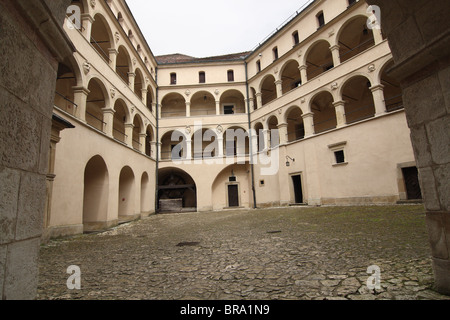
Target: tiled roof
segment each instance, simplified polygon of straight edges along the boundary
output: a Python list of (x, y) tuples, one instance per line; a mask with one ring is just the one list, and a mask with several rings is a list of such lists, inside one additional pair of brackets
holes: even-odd
[(172, 54), (157, 56), (155, 57), (158, 63), (162, 65), (169, 64), (192, 63), (212, 62), (227, 61), (236, 61), (243, 60), (247, 55), (251, 53), (250, 51), (248, 52), (244, 52), (224, 55), (208, 57), (200, 58), (192, 57), (187, 55), (176, 53), (177, 54)]

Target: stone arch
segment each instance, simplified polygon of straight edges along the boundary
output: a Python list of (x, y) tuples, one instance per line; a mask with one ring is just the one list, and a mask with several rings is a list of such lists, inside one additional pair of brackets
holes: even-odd
[(190, 100), (190, 112), (191, 116), (214, 115), (216, 114), (216, 102), (214, 95), (208, 91), (202, 90), (193, 94)]
[(393, 77), (389, 75), (388, 71), (394, 64), (393, 58), (388, 60), (388, 61), (384, 63), (380, 69), (377, 77), (378, 81), (383, 87), (383, 91), (386, 108), (386, 112), (391, 112), (403, 108), (403, 96), (401, 86), (399, 81)]
[(127, 84), (129, 83), (129, 75), (128, 75), (131, 71), (131, 57), (128, 51), (125, 46), (121, 45), (120, 45), (118, 49), (118, 53), (116, 59), (116, 72), (123, 81)]
[(134, 93), (140, 98), (141, 102), (143, 98), (142, 94), (142, 91), (145, 87), (145, 82), (144, 77), (142, 71), (138, 68), (136, 68), (135, 71), (134, 91)]
[(303, 139), (305, 135), (305, 131), (302, 114), (303, 115), (302, 109), (299, 106), (293, 105), (286, 110), (284, 114), (284, 122), (287, 123), (287, 137), (286, 141), (291, 142)]
[(128, 166), (124, 166), (121, 171), (119, 177), (119, 183), (118, 206), (118, 213), (119, 219), (123, 220), (127, 220), (135, 215), (135, 175), (132, 169)]
[(344, 82), (343, 83), (341, 89), (341, 96), (343, 101), (345, 101), (345, 118), (347, 124), (375, 116), (375, 107), (372, 93), (370, 89), (372, 87), (372, 83), (368, 77), (364, 75), (353, 75)]
[(186, 101), (182, 94), (177, 93), (173, 92), (165, 95), (161, 101), (161, 113), (160, 117), (162, 118), (173, 117), (177, 117), (186, 116)]
[(277, 97), (277, 92), (275, 82), (275, 78), (272, 74), (268, 74), (261, 80), (260, 85), (261, 98), (262, 104), (263, 106), (268, 103), (276, 99)]
[(145, 134), (145, 130), (144, 125), (142, 118), (139, 114), (136, 114), (133, 119), (132, 143), (134, 149), (137, 150), (141, 150), (142, 144), (141, 140), (140, 138), (141, 134)]
[(265, 148), (265, 143), (264, 134), (265, 136), (264, 130), (264, 126), (262, 122), (257, 122), (253, 127), (254, 131), (255, 129), (256, 140), (256, 144), (257, 152), (260, 152), (264, 150)]
[(299, 64), (297, 60), (292, 59), (287, 61), (282, 67), (280, 71), (280, 79), (282, 82), (282, 93), (284, 94), (296, 88), (301, 85), (301, 76), (299, 68)]
[(147, 172), (143, 172), (142, 176), (141, 177), (141, 184), (140, 201), (141, 213), (148, 213), (150, 212), (152, 208), (151, 199), (151, 191), (150, 180), (149, 176)]
[(330, 44), (327, 40), (323, 39), (319, 39), (309, 46), (305, 54), (304, 59), (304, 63), (307, 67), (307, 79), (310, 80), (313, 78), (334, 67), (332, 55), (330, 48)]
[(94, 21), (92, 25), (91, 33), (90, 38), (90, 43), (104, 59), (105, 61), (110, 62), (109, 55), (109, 49), (115, 47), (113, 35), (110, 27), (107, 21), (104, 16), (100, 13), (96, 13), (94, 17)]
[(246, 108), (245, 107), (245, 99), (244, 95), (241, 91), (234, 89), (229, 89), (222, 93), (220, 97), (221, 113), (222, 114), (230, 114), (230, 109), (232, 105), (233, 107), (231, 114), (238, 114), (245, 113)]
[(193, 211), (197, 211), (197, 190), (195, 181), (187, 172), (181, 169), (172, 167), (166, 167), (168, 168), (163, 168), (158, 171), (158, 179), (159, 183), (158, 188), (158, 212), (172, 212)]
[(313, 118), (314, 126), (314, 131), (316, 134), (318, 133), (336, 128), (337, 122), (336, 114), (334, 104), (333, 106), (334, 100), (333, 95), (329, 91), (321, 91), (312, 96), (309, 105), (310, 110), (314, 114)]
[(374, 35), (372, 30), (367, 28), (366, 24), (367, 20), (367, 15), (355, 15), (347, 20), (341, 27), (337, 33), (336, 40), (339, 47), (340, 59), (341, 63), (345, 62), (345, 61), (375, 45)]
[(103, 229), (105, 227), (104, 223), (107, 221), (108, 213), (109, 191), (109, 174), (107, 166), (104, 160), (100, 155), (96, 155), (89, 160), (85, 166), (84, 177), (83, 214), (83, 227), (84, 231), (90, 231)]
[(100, 79), (96, 77), (92, 77), (88, 82), (88, 87), (89, 93), (87, 97), (86, 104), (86, 112), (85, 117), (87, 124), (103, 132), (104, 128), (103, 112), (102, 109), (109, 106), (109, 96), (106, 88), (104, 84)]
[(72, 57), (66, 61), (68, 62), (60, 63), (58, 66), (55, 93), (54, 104), (61, 109), (75, 116), (77, 106), (74, 101), (75, 101), (74, 87), (81, 87), (83, 82), (82, 76), (78, 64), (75, 59)]
[(120, 98), (115, 100), (114, 108), (113, 133), (113, 137), (117, 140), (122, 141), (120, 142), (126, 143), (125, 124), (129, 122), (130, 116), (130, 111), (125, 101)]

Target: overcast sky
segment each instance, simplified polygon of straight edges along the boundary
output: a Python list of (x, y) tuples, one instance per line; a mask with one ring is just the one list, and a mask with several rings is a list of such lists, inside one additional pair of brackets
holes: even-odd
[(154, 55), (160, 55), (176, 53), (180, 53), (196, 57), (205, 57), (235, 53), (252, 50), (287, 19), (304, 5), (312, 0), (175, 0), (159, 1), (151, 0), (126, 0), (133, 14)]

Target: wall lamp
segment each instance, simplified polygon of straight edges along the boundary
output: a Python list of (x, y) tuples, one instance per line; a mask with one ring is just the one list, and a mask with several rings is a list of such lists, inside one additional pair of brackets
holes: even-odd
[(293, 162), (296, 162), (294, 161), (296, 160), (288, 156), (286, 156), (286, 166), (289, 167), (290, 165), (289, 159), (290, 160)]

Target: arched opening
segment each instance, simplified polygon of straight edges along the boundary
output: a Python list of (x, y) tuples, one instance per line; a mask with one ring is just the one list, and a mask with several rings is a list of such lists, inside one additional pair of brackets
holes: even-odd
[(372, 93), (370, 89), (371, 85), (370, 81), (364, 76), (355, 76), (347, 81), (343, 86), (342, 91), (342, 98), (345, 102), (345, 115), (347, 124), (351, 123), (368, 118), (375, 116), (375, 110), (373, 98)]
[(271, 116), (268, 120), (268, 132), (269, 144), (270, 148), (274, 148), (279, 146), (280, 140), (278, 129), (278, 120), (276, 116)]
[(245, 113), (245, 99), (243, 95), (240, 91), (236, 90), (226, 90), (222, 95), (220, 99), (221, 113), (222, 114), (240, 114)]
[(284, 94), (300, 86), (301, 84), (301, 77), (299, 68), (299, 64), (296, 60), (292, 60), (287, 63), (283, 69), (281, 76), (282, 84), (282, 93)]
[(112, 38), (112, 34), (110, 29), (104, 17), (100, 14), (96, 14), (92, 26), (90, 41), (91, 44), (98, 53), (103, 57), (105, 61), (109, 63), (110, 59), (109, 58), (109, 49), (113, 47)]
[(336, 128), (337, 124), (336, 113), (333, 104), (334, 100), (330, 92), (325, 91), (320, 93), (315, 96), (311, 102), (311, 110), (314, 114), (313, 118), (314, 124), (314, 131), (316, 134), (318, 133)]
[(169, 131), (162, 136), (161, 141), (161, 160), (177, 160), (186, 159), (188, 154), (187, 145), (187, 137), (180, 131)]
[(129, 83), (129, 75), (128, 75), (131, 69), (130, 67), (131, 63), (130, 57), (125, 47), (121, 46), (120, 46), (118, 50), (118, 54), (116, 58), (116, 73), (121, 77), (123, 81), (127, 84)]
[(186, 102), (184, 98), (181, 94), (175, 93), (170, 93), (163, 98), (161, 105), (161, 118), (178, 117), (185, 117), (186, 115)]
[(255, 124), (254, 128), (256, 135), (257, 139), (256, 144), (257, 148), (257, 152), (260, 152), (264, 150), (265, 148), (264, 129), (263, 124), (259, 122)]
[(261, 87), (261, 91), (262, 105), (264, 105), (272, 101), (277, 98), (277, 94), (276, 90), (275, 79), (272, 75), (268, 75), (263, 81)]
[(253, 88), (250, 88), (252, 100), (253, 102), (253, 110), (257, 110), (258, 108), (258, 103), (256, 94), (256, 90), (252, 87)]
[(141, 151), (141, 146), (140, 135), (142, 131), (143, 125), (142, 119), (139, 114), (134, 117), (133, 126), (132, 144), (134, 149), (139, 151), (140, 149)]
[(386, 112), (391, 112), (403, 108), (402, 91), (399, 82), (388, 74), (387, 71), (393, 66), (394, 62), (392, 60), (383, 67), (380, 80), (381, 84), (384, 86), (383, 90), (386, 107)]
[(225, 208), (246, 207), (250, 207), (252, 202), (251, 191), (250, 165), (247, 162), (243, 164), (234, 164), (226, 167), (217, 175), (212, 184), (211, 191), (212, 197), (211, 201), (214, 210), (220, 210)]
[(145, 154), (150, 157), (154, 157), (153, 153), (152, 144), (154, 137), (153, 130), (151, 126), (152, 125), (148, 125), (146, 131), (145, 150)]
[(190, 112), (191, 116), (216, 115), (216, 105), (214, 96), (210, 93), (206, 91), (201, 91), (194, 94), (191, 99)]
[(306, 58), (307, 72), (307, 79), (310, 80), (313, 78), (334, 67), (332, 56), (330, 49), (330, 45), (326, 40), (321, 40), (314, 44), (313, 46), (309, 51)]
[(114, 116), (113, 129), (113, 136), (115, 139), (124, 143), (126, 142), (125, 125), (127, 121), (127, 107), (124, 101), (119, 99), (115, 102), (114, 110), (115, 110)]
[(55, 94), (54, 105), (68, 113), (74, 116), (75, 112), (76, 106), (74, 102), (74, 94), (73, 87), (77, 86), (77, 81), (75, 73), (70, 67), (64, 64), (60, 63), (58, 67), (58, 71), (57, 76)]
[(149, 86), (147, 86), (146, 101), (146, 105), (150, 112), (153, 112), (153, 97), (152, 88)]
[(101, 156), (95, 156), (89, 160), (85, 168), (84, 175), (83, 215), (83, 225), (84, 231), (92, 231), (104, 228), (106, 224), (108, 210), (109, 190), (109, 176), (106, 164)]
[(302, 115), (302, 110), (298, 107), (292, 107), (287, 113), (286, 117), (287, 127), (287, 142), (291, 142), (303, 139), (305, 135), (305, 131), (304, 126)]
[(341, 63), (351, 58), (373, 46), (375, 43), (372, 30), (367, 28), (367, 16), (359, 16), (346, 23), (340, 32), (338, 42), (340, 49), (340, 59)]
[(120, 172), (119, 181), (119, 188), (118, 211), (119, 219), (127, 220), (127, 217), (133, 216), (136, 212), (135, 211), (135, 176), (132, 170), (129, 166), (125, 166)]
[(158, 212), (162, 213), (175, 212), (197, 211), (197, 198), (196, 185), (192, 177), (183, 170), (175, 168), (164, 168), (159, 170), (158, 175), (159, 184), (158, 187)]
[(194, 159), (213, 158), (218, 154), (218, 142), (216, 133), (210, 129), (204, 128), (201, 130), (197, 130), (194, 134), (192, 140), (192, 147), (193, 155)]
[(224, 152), (225, 156), (230, 157), (239, 156), (244, 156), (249, 154), (249, 141), (248, 132), (242, 128), (237, 126), (233, 126), (225, 130), (223, 139), (224, 147)]
[(134, 91), (135, 93), (140, 99), (142, 101), (143, 97), (142, 95), (142, 91), (144, 88), (144, 79), (141, 71), (139, 70), (141, 69), (136, 69), (135, 74)]
[(141, 213), (148, 213), (152, 210), (151, 205), (151, 194), (150, 181), (149, 176), (147, 172), (142, 173), (141, 182), (141, 198), (140, 196), (141, 201), (140, 206), (141, 204)]
[(103, 113), (102, 109), (106, 107), (106, 90), (103, 84), (100, 80), (94, 78), (90, 80), (88, 87), (89, 92), (86, 103), (86, 113), (85, 117), (87, 124), (101, 131), (103, 130), (103, 123), (104, 125), (103, 117)]

